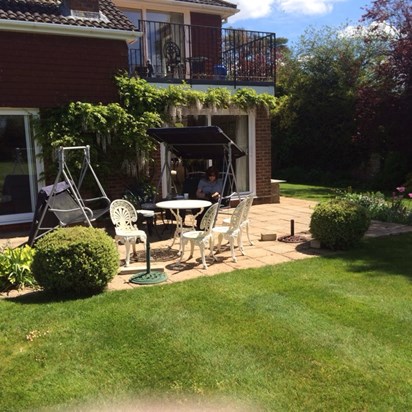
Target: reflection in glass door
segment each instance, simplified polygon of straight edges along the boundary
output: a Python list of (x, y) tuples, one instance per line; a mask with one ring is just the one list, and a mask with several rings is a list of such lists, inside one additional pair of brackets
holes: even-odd
[[(184, 59), (184, 42), (183, 23), (184, 21), (183, 14), (170, 12), (151, 11), (149, 9), (146, 13), (146, 19), (150, 22), (147, 35), (148, 47), (148, 55), (153, 67), (155, 75), (164, 77), (170, 74), (170, 65), (173, 64), (173, 69), (179, 65), (183, 65)], [(167, 44), (173, 44), (176, 49), (172, 54), (176, 62), (168, 62), (169, 57), (165, 46)]]
[(237, 190), (241, 192), (246, 192), (250, 191), (249, 155), (248, 119), (248, 115), (240, 115), (236, 116), (230, 115), (215, 115), (217, 116), (212, 116), (211, 125), (220, 127), (227, 136), (237, 144), (240, 148), (246, 152), (246, 156), (237, 159), (233, 166), (235, 174), (237, 186)]
[(37, 192), (37, 172), (36, 168), (34, 147), (31, 142), (29, 130), (29, 117), (24, 115), (6, 114), (0, 114), (0, 223), (13, 223), (26, 220), (27, 221), (34, 208), (34, 202)]
[[(136, 73), (141, 75), (146, 62), (143, 61), (144, 54), (143, 49), (142, 37), (137, 37), (133, 42), (128, 43), (129, 55), (129, 68), (130, 74)], [(136, 28), (141, 31), (144, 27), (140, 24), (142, 17), (142, 13), (140, 10), (136, 10), (122, 9), (123, 12)]]

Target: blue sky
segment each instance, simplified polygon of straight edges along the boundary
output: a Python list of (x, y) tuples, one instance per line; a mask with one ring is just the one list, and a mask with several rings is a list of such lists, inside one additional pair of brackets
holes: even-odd
[(290, 47), (303, 34), (306, 28), (310, 26), (317, 27), (327, 26), (336, 27), (347, 23), (355, 26), (364, 12), (361, 7), (371, 6), (372, 0), (231, 0), (231, 2), (236, 3), (241, 12), (229, 19), (228, 23), (231, 27), (240, 28), (257, 31), (275, 32), (278, 37), (285, 37), (289, 39)]

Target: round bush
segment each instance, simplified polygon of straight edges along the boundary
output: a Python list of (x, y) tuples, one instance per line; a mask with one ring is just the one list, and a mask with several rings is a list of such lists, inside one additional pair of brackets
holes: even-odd
[(119, 258), (118, 252), (112, 238), (101, 229), (90, 227), (74, 226), (76, 227), (60, 228), (47, 234), (38, 241), (35, 246), (36, 250), (31, 269), (36, 280), (45, 290), (57, 293), (89, 294), (102, 291), (117, 273)]
[(356, 204), (349, 201), (337, 199), (325, 202), (317, 205), (311, 218), (310, 227), (311, 235), (320, 242), (322, 246), (334, 250), (341, 250), (353, 247), (363, 236), (367, 230), (370, 224), (370, 219), (368, 211), (362, 206)]

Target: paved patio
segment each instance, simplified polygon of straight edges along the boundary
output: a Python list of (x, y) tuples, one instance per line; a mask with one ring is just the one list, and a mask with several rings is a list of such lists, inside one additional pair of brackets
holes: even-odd
[[(246, 235), (243, 238), (245, 257), (236, 249), (237, 263), (231, 260), (229, 247), (223, 247), (221, 252), (216, 255), (218, 261), (208, 263), (208, 270), (203, 269), (198, 248), (195, 248), (194, 257), (186, 262), (189, 255), (189, 245), (181, 264), (177, 264), (179, 244), (175, 244), (171, 250), (169, 247), (174, 228), (172, 224), (166, 231), (162, 224), (156, 226), (161, 238), (155, 234), (150, 237), (151, 251), (151, 271), (160, 271), (167, 274), (167, 283), (178, 282), (202, 276), (211, 276), (244, 268), (254, 268), (327, 254), (332, 252), (311, 247), (309, 228), (311, 215), (317, 202), (281, 197), (280, 203), (259, 205), (252, 206), (249, 216), (250, 224), (250, 235), (253, 245), (249, 245)], [(131, 264), (128, 268), (124, 268), (124, 246), (119, 246), (121, 257), (119, 273), (108, 286), (109, 290), (127, 289), (144, 286), (129, 283), (130, 275), (146, 270), (145, 253), (141, 244), (137, 248), (137, 261), (131, 258)], [(412, 232), (412, 226), (408, 226), (379, 222), (373, 222), (366, 235), (371, 237), (388, 235), (405, 232)], [(307, 242), (293, 243), (288, 243), (275, 240), (261, 240), (276, 235), (278, 239), (283, 236), (290, 235), (292, 218), (294, 222), (294, 233), (306, 238)], [(14, 246), (24, 243), (28, 238), (24, 236), (14, 236), (7, 239), (0, 239), (0, 245), (8, 244)], [(218, 218), (218, 225), (227, 215), (220, 214)], [(25, 292), (16, 292), (12, 291), (10, 296)]]
[[(254, 246), (249, 245), (246, 234), (243, 238), (245, 257), (235, 248), (237, 263), (232, 261), (229, 247), (224, 245), (220, 253), (216, 255), (217, 261), (208, 260), (208, 269), (203, 269), (201, 262), (199, 249), (195, 247), (194, 258), (187, 260), (190, 246), (188, 245), (181, 264), (177, 264), (179, 244), (176, 244), (170, 249), (172, 231), (167, 231), (168, 239), (158, 240), (155, 234), (151, 240), (151, 253), (152, 257), (151, 266), (151, 271), (163, 271), (167, 274), (169, 283), (181, 281), (201, 276), (210, 276), (243, 268), (252, 268), (315, 256), (326, 252), (311, 248), (309, 242), (303, 243), (286, 243), (275, 240), (268, 240), (262, 241), (262, 235), (266, 236), (275, 234), (279, 237), (290, 234), (291, 218), (294, 222), (295, 234), (300, 234), (310, 240), (309, 229), (310, 218), (316, 202), (304, 201), (288, 198), (282, 198), (281, 203), (275, 204), (253, 205), (249, 214), (250, 226), (250, 237)], [(137, 254), (143, 260), (135, 262), (125, 269), (121, 266), (121, 274), (114, 279), (108, 289), (120, 289), (140, 286), (128, 283), (131, 273), (136, 273), (136, 267), (145, 270), (144, 251)], [(217, 224), (221, 224), (222, 219), (229, 216), (225, 214), (219, 214)], [(124, 247), (120, 246), (121, 253)], [(163, 230), (160, 225), (159, 230)]]

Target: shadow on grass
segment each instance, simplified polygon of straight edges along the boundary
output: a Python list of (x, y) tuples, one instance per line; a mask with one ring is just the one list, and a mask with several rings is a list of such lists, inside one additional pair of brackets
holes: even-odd
[(350, 271), (356, 273), (365, 273), (366, 276), (403, 276), (412, 280), (412, 265), (410, 259), (412, 247), (412, 232), (403, 234), (393, 235), (370, 239), (365, 239), (354, 249), (324, 257), (330, 259), (342, 259), (348, 262)]
[(332, 256), (336, 255), (336, 252), (326, 249), (322, 249), (314, 248), (310, 246), (310, 241), (305, 241), (307, 242), (297, 243), (296, 246), (296, 251), (302, 254), (309, 256)]
[(73, 293), (57, 294), (53, 292), (41, 290), (34, 290), (31, 292), (29, 292), (22, 295), (10, 297), (5, 297), (4, 299), (10, 302), (21, 304), (35, 304), (54, 303), (68, 301), (82, 300), (87, 299), (105, 292), (103, 291), (98, 292), (80, 293)]

